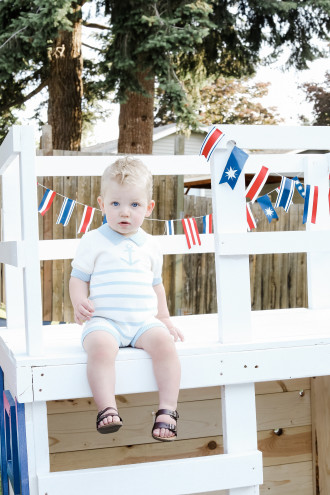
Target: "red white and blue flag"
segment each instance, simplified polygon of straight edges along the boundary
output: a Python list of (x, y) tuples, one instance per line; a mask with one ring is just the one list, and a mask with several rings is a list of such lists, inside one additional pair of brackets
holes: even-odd
[(203, 216), (203, 233), (206, 234), (211, 234), (213, 230), (212, 227), (212, 214), (207, 215)]
[(248, 231), (252, 231), (251, 230), (256, 228), (257, 226), (255, 219), (251, 210), (250, 204), (248, 202), (246, 205), (247, 220), (248, 226)]
[(201, 241), (199, 235), (196, 219), (194, 218), (185, 218), (181, 220), (182, 222), (184, 232), (186, 237), (188, 248), (191, 249), (192, 245), (196, 245), (197, 244), (201, 245)]
[(282, 177), (282, 178), (277, 198), (275, 205), (275, 207), (283, 207), (287, 213), (291, 205), (295, 187), (295, 182), (292, 180), (286, 177)]
[(318, 203), (318, 199), (319, 191), (318, 186), (314, 186), (306, 185), (305, 193), (305, 197), (303, 217), (303, 225), (308, 221), (315, 224), (316, 222)]
[(243, 169), (245, 163), (249, 156), (249, 155), (239, 148), (234, 146), (232, 150), (221, 178), (219, 184), (223, 183), (227, 183), (233, 189), (235, 188), (236, 184), (241, 173)]
[(40, 204), (38, 208), (38, 212), (43, 216), (48, 211), (51, 206), (56, 194), (56, 192), (55, 192), (50, 189), (46, 189), (46, 190)]
[(219, 129), (215, 126), (214, 126), (207, 135), (204, 140), (201, 147), (200, 151), (200, 155), (204, 155), (208, 162), (214, 150), (225, 134)]
[(166, 223), (166, 234), (169, 235), (173, 235), (175, 234), (174, 229), (174, 221), (172, 220), (167, 220)]
[(274, 219), (278, 219), (278, 216), (274, 208), (268, 195), (267, 194), (258, 198), (257, 201), (261, 207), (263, 211), (266, 216), (269, 223)]
[(92, 222), (95, 211), (95, 208), (90, 207), (85, 205), (83, 214), (80, 225), (78, 231), (78, 233), (86, 233), (90, 227), (90, 226)]
[(60, 213), (57, 219), (56, 224), (62, 224), (66, 227), (70, 219), (74, 208), (76, 203), (76, 201), (68, 198), (65, 198), (62, 205)]
[(269, 173), (269, 169), (263, 165), (258, 174), (256, 174), (250, 183), (246, 190), (246, 197), (250, 199), (253, 203), (255, 201), (262, 189), (267, 180)]

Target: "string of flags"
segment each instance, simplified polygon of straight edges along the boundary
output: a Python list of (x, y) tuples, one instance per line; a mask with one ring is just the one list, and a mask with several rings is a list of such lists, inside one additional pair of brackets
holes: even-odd
[[(266, 216), (269, 223), (274, 219), (279, 219), (275, 209), (281, 207), (288, 212), (292, 202), (294, 191), (297, 190), (300, 195), (304, 200), (303, 225), (307, 222), (316, 223), (319, 197), (320, 192), (318, 186), (306, 185), (306, 190), (297, 176), (291, 179), (286, 177), (281, 177), (281, 182), (279, 187), (273, 190), (277, 192), (277, 197), (274, 207), (271, 201), (270, 195), (273, 191), (260, 197), (258, 197), (266, 182), (270, 172), (267, 166), (262, 166), (257, 174), (256, 173), (246, 189), (245, 194), (246, 198), (251, 201), (246, 203), (247, 227), (248, 231), (255, 229), (257, 225), (250, 206), (251, 203), (257, 202)], [(227, 183), (234, 190), (238, 179), (249, 156), (244, 151), (234, 146), (220, 179), (219, 184)], [(219, 142), (226, 136), (215, 125), (210, 131), (204, 140), (200, 152), (208, 161)], [(328, 193), (329, 215), (330, 213), (330, 188)]]
[[(212, 213), (201, 217), (194, 217), (181, 219), (165, 220), (165, 230), (167, 235), (175, 235), (174, 222), (181, 222), (189, 250), (193, 245), (201, 245), (201, 241), (197, 224), (196, 218), (202, 218), (202, 224), (203, 226), (202, 233), (207, 234), (213, 234), (212, 217)], [(64, 197), (60, 212), (55, 223), (64, 225), (62, 226), (67, 226), (70, 220), (75, 207), (77, 204), (81, 204), (74, 200), (58, 194), (58, 196)], [(83, 205), (84, 209), (77, 233), (86, 233), (89, 229), (93, 220), (96, 209), (87, 205)], [(52, 205), (57, 193), (51, 189), (45, 188), (46, 189), (39, 205), (38, 212), (43, 216), (47, 213)], [(106, 223), (106, 217), (103, 216), (102, 224)], [(147, 219), (150, 220), (157, 220), (155, 219)], [(37, 185), (44, 187), (40, 184)]]
[[(296, 189), (304, 201), (303, 224), (309, 221), (316, 224), (319, 194), (318, 186), (306, 185), (306, 190), (297, 176), (293, 178), (281, 177), (280, 186), (273, 190), (277, 192), (277, 198), (274, 207), (270, 197), (271, 192), (262, 196), (259, 196), (268, 178), (270, 172), (267, 166), (262, 166), (254, 176), (245, 191), (246, 205), (247, 231), (257, 228), (257, 223), (253, 215), (251, 205), (256, 202), (261, 208), (269, 223), (274, 219), (279, 219), (275, 209), (282, 207), (287, 213), (291, 205), (294, 192)], [(181, 222), (189, 249), (201, 244), (196, 218), (202, 218), (202, 234), (213, 234), (212, 213), (201, 217), (195, 217), (167, 220), (147, 219), (157, 221), (165, 221), (165, 235), (175, 235), (175, 222)], [(234, 145), (218, 184), (228, 184), (233, 191), (242, 172), (249, 155), (238, 147)], [(214, 126), (206, 136), (201, 147), (200, 154), (209, 160), (213, 152), (225, 135), (218, 127)], [(64, 226), (68, 225), (75, 207), (78, 203), (74, 200), (58, 195), (64, 198), (56, 223)], [(83, 204), (84, 209), (79, 228), (77, 233), (86, 233), (90, 228), (96, 209)], [(46, 189), (38, 208), (39, 213), (43, 216), (48, 212), (57, 193), (50, 189)], [(328, 200), (330, 213), (330, 190), (329, 188)], [(103, 217), (103, 224), (107, 219)]]

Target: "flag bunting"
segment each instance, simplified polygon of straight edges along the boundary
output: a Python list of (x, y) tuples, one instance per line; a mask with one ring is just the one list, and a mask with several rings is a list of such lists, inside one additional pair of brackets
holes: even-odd
[(250, 183), (246, 190), (246, 197), (250, 199), (252, 203), (254, 202), (261, 191), (263, 187), (267, 180), (269, 173), (269, 169), (263, 165), (258, 174), (256, 174)]
[(319, 194), (318, 186), (314, 186), (306, 185), (305, 196), (304, 208), (303, 217), (303, 225), (308, 221), (315, 224), (316, 222), (318, 203), (318, 192)]
[(208, 162), (214, 150), (218, 144), (225, 135), (222, 131), (215, 126), (214, 126), (207, 135), (204, 140), (201, 147), (200, 151), (200, 155), (204, 155)]
[(76, 201), (73, 200), (68, 198), (65, 198), (63, 202), (61, 210), (56, 222), (56, 224), (63, 224), (65, 227), (68, 224), (75, 206)]
[(201, 245), (201, 241), (199, 235), (196, 219), (194, 218), (184, 218), (186, 219), (182, 219), (182, 222), (183, 228), (185, 235), (187, 241), (188, 249), (191, 249), (192, 245), (196, 245), (197, 244)]
[(173, 235), (175, 234), (174, 229), (174, 221), (172, 220), (167, 220), (166, 222), (165, 220), (166, 230), (166, 234), (169, 235)]
[(206, 234), (210, 234), (213, 232), (212, 219), (212, 214), (207, 215), (203, 216), (203, 233)]
[(38, 212), (43, 216), (44, 216), (51, 206), (56, 194), (57, 193), (49, 189), (46, 189), (46, 190), (38, 208)]
[(304, 187), (299, 180), (299, 179), (297, 176), (292, 179), (295, 183), (295, 186), (297, 190), (301, 197), (305, 198), (305, 194)]
[(232, 150), (224, 170), (221, 178), (219, 184), (223, 183), (227, 183), (233, 189), (235, 188), (236, 184), (241, 173), (243, 169), (245, 163), (248, 158), (248, 154), (239, 148), (234, 146)]
[(89, 229), (92, 222), (95, 211), (95, 208), (90, 207), (85, 205), (84, 210), (79, 229), (78, 228), (78, 233), (86, 233)]
[(274, 219), (278, 219), (278, 216), (273, 206), (272, 205), (271, 200), (267, 194), (258, 198), (257, 201), (258, 203), (261, 207), (266, 216), (269, 223)]
[(292, 180), (286, 177), (282, 177), (282, 178), (277, 198), (275, 205), (275, 207), (283, 207), (286, 212), (288, 212), (289, 208), (291, 205), (295, 187), (295, 182)]
[(255, 219), (251, 210), (250, 204), (248, 203), (247, 202), (246, 207), (247, 217), (248, 231), (252, 231), (251, 230), (256, 228), (257, 227)]

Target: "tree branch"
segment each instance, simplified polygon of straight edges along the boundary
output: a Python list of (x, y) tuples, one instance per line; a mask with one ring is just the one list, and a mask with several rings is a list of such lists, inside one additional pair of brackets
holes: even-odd
[(102, 49), (95, 47), (94, 47), (90, 45), (87, 45), (89, 44), (83, 42), (82, 45), (86, 47), (97, 51), (102, 52)]
[(42, 81), (39, 86), (32, 91), (26, 95), (19, 98), (17, 98), (17, 100), (13, 102), (13, 101), (10, 102), (6, 105), (1, 107), (1, 111), (5, 111), (8, 110), (15, 105), (21, 105), (42, 91), (42, 89), (48, 85), (48, 79)]
[(112, 29), (108, 26), (103, 25), (95, 23), (93, 23), (83, 22), (83, 26), (90, 28), (93, 28), (103, 30), (110, 30)]

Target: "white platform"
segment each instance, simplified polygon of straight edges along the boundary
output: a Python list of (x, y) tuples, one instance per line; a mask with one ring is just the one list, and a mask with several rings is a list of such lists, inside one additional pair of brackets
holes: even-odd
[[(325, 375), (330, 374), (330, 310), (315, 310), (298, 308), (285, 310), (257, 311), (251, 313), (253, 336), (252, 341), (224, 344), (218, 343), (218, 319), (216, 314), (175, 317), (174, 321), (185, 333), (185, 342), (178, 342), (177, 346), (182, 365), (182, 379), (181, 388), (192, 388), (293, 378)], [(80, 343), (81, 327), (75, 324), (66, 325), (47, 325), (43, 326), (44, 344), (44, 352), (42, 356), (28, 356), (25, 351), (24, 330), (9, 330), (5, 328), (0, 331), (0, 357), (6, 377), (13, 377), (6, 383), (12, 394), (22, 402), (56, 400), (92, 396), (86, 377), (86, 355)], [(117, 394), (145, 392), (157, 390), (151, 367), (151, 360), (145, 351), (129, 348), (119, 350), (117, 361)], [(131, 376), (139, 376), (139, 380), (132, 380)], [(200, 373), (193, 372), (198, 368)]]

